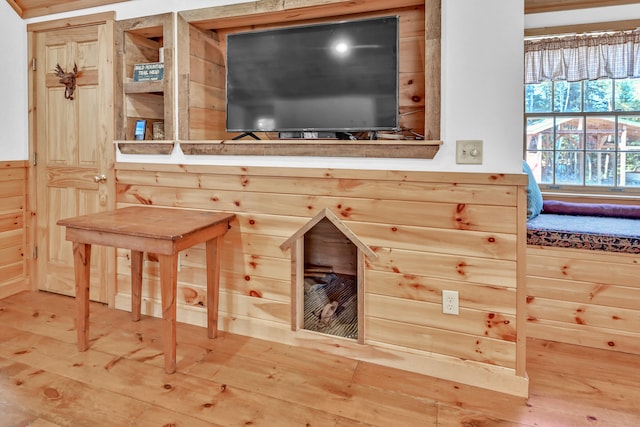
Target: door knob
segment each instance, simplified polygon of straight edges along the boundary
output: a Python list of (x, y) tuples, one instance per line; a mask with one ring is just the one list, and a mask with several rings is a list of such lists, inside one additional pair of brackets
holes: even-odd
[(97, 183), (102, 183), (106, 182), (107, 178), (105, 174), (102, 174), (94, 176), (94, 181)]

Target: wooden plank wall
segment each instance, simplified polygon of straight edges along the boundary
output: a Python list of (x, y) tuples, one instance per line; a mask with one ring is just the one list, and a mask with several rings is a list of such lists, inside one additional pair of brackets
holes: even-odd
[[(228, 33), (273, 27), (283, 25), (279, 22), (275, 24), (228, 29), (217, 31), (203, 30), (189, 25), (189, 77), (188, 115), (185, 119), (189, 128), (181, 131), (180, 138), (194, 140), (212, 140), (231, 139), (235, 134), (225, 133), (226, 102), (225, 87), (226, 70), (225, 65), (226, 48), (225, 41)], [(349, 15), (347, 19), (359, 19), (378, 16), (398, 15), (400, 19), (399, 64), (400, 71), (399, 78), (399, 98), (400, 128), (409, 129), (424, 136), (425, 128), (424, 120), (425, 96), (425, 10), (423, 6)], [(288, 20), (287, 25), (298, 25), (325, 21), (333, 22), (337, 19), (345, 19), (345, 16), (292, 22)], [(262, 139), (274, 139), (273, 137), (261, 136)]]
[(27, 289), (28, 283), (27, 278), (28, 272), (25, 254), (27, 245), (27, 227), (25, 218), (27, 210), (27, 163), (23, 161), (6, 161), (1, 163), (0, 176), (0, 299)]
[[(236, 333), (299, 345), (309, 346), (389, 365), (517, 394), (527, 393), (524, 365), (524, 313), (516, 313), (519, 298), (524, 302), (524, 280), (518, 280), (518, 245), (525, 245), (518, 237), (518, 218), (525, 219), (526, 200), (524, 176), (481, 174), (228, 167), (137, 164), (117, 164), (117, 205), (139, 204), (228, 211), (238, 215), (225, 239), (220, 301), (220, 328)], [(365, 264), (365, 346), (343, 339), (303, 331), (291, 332), (291, 255), (278, 247), (324, 207), (336, 214), (361, 240), (376, 251), (379, 260)], [(180, 254), (178, 320), (205, 326), (206, 317), (204, 247), (195, 247)], [(151, 254), (145, 263), (143, 310), (155, 316), (161, 315), (157, 263)], [(119, 250), (116, 308), (130, 309), (130, 254)], [(460, 316), (442, 315), (441, 290), (460, 291)]]
[(530, 246), (527, 250), (528, 321), (527, 334), (532, 337), (640, 355), (640, 283), (640, 259), (638, 255), (610, 253), (599, 251)]

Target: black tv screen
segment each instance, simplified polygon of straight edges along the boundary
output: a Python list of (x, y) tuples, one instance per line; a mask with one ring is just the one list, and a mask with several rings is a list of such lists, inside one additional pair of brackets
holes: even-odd
[(229, 34), (227, 38), (226, 90), (227, 94), (227, 132), (317, 131), (342, 132), (389, 130), (398, 128), (398, 17), (387, 17)]

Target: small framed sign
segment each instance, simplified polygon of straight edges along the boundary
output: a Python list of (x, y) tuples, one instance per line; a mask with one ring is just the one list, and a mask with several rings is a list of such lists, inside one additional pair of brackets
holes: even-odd
[(153, 63), (135, 64), (134, 69), (133, 82), (153, 81), (159, 81), (163, 80), (164, 76), (164, 63), (158, 62), (159, 63)]

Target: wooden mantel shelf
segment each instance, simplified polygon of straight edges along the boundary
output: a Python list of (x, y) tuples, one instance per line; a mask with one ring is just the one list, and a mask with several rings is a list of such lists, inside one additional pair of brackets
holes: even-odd
[(356, 141), (332, 140), (262, 140), (258, 141), (248, 140), (220, 140), (216, 141), (178, 141), (185, 155), (238, 155), (261, 156), (300, 156), (333, 157), (403, 158), (411, 158), (434, 159), (443, 141), (403, 141), (361, 140)]
[(175, 141), (145, 140), (141, 141), (115, 141), (115, 143), (122, 154), (171, 154), (175, 145)]

